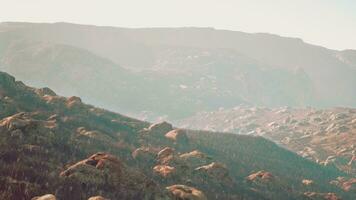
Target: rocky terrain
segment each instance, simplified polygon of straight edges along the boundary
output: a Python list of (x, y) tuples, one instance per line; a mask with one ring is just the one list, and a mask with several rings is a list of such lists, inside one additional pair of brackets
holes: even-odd
[(52, 199), (78, 200), (83, 199), (97, 200), (108, 199), (167, 199), (190, 200), (223, 199), (354, 199), (353, 182), (348, 174), (331, 165), (319, 165), (295, 154), (261, 137), (179, 129), (166, 122), (152, 124), (137, 120), (83, 103), (79, 97), (65, 97), (59, 96), (49, 88), (38, 89), (29, 87), (7, 74), (0, 71), (0, 198), (5, 200)]
[(0, 23), (0, 69), (14, 75), (29, 85), (39, 87), (49, 87), (64, 96), (79, 96), (86, 102), (145, 120), (156, 121), (160, 119), (180, 119), (192, 116), (201, 111), (214, 111), (221, 107), (232, 108), (240, 104), (274, 107), (285, 106), (306, 106), (329, 107), (341, 105), (352, 107), (356, 106), (356, 71), (355, 50), (338, 51), (308, 44), (299, 39), (282, 37), (269, 34), (255, 34), (206, 28), (150, 28), (136, 29), (80, 25), (65, 23), (44, 24), (28, 23), (9, 23)]
[(343, 108), (321, 109), (305, 108), (295, 109), (286, 107), (284, 108), (272, 109), (255, 107), (241, 106), (230, 110), (222, 110), (214, 112), (204, 112), (186, 120), (176, 123), (182, 126), (188, 128), (229, 132), (240, 134), (262, 136), (276, 142), (282, 146), (287, 148), (308, 159), (325, 166), (332, 165), (349, 174), (356, 175), (356, 109), (350, 108)]

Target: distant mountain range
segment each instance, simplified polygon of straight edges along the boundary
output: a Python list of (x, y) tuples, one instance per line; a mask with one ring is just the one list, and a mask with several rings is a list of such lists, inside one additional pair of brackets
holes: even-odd
[(307, 106), (320, 107), (343, 106), (356, 107), (356, 54), (354, 50), (337, 51), (305, 43), (300, 39), (280, 37), (275, 35), (259, 33), (255, 34), (206, 28), (149, 28), (135, 29), (81, 25), (62, 23), (46, 24), (24, 23), (9, 23), (0, 23), (0, 69), (16, 76), (28, 84), (39, 87), (49, 86), (60, 94), (81, 96), (87, 102), (144, 119), (153, 120), (159, 118), (180, 119), (192, 116), (200, 111), (212, 111), (222, 107), (231, 108), (241, 104), (247, 105), (275, 107), (284, 106), (303, 107)]

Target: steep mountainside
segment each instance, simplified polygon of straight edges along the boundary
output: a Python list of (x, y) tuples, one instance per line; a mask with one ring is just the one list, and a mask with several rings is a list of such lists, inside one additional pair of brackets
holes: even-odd
[[(132, 29), (79, 25), (63, 23), (47, 24), (15, 23), (1, 23), (0, 28), (0, 69), (11, 73), (19, 77), (27, 83), (39, 87), (48, 86), (65, 95), (78, 95), (90, 103), (144, 118), (153, 119), (157, 117), (166, 117), (174, 119), (190, 116), (201, 110), (215, 110), (220, 107), (231, 108), (241, 103), (260, 106), (344, 106), (356, 106), (356, 75), (355, 52), (351, 50), (345, 51), (335, 51), (307, 44), (298, 39), (287, 38), (266, 34), (253, 34), (204, 28), (170, 28)], [(72, 87), (67, 87), (57, 80), (62, 77)], [(79, 82), (72, 74), (83, 74)], [(40, 80), (35, 76), (42, 74)]]
[(53, 196), (38, 197), (45, 194), (53, 194), (59, 199), (73, 200), (86, 199), (98, 195), (110, 199), (176, 199), (180, 200), (233, 199), (337, 199), (355, 199), (354, 193), (345, 191), (333, 182), (339, 177), (351, 178), (346, 174), (331, 166), (320, 166), (278, 146), (260, 137), (176, 129), (166, 122), (151, 124), (130, 118), (85, 104), (77, 97), (65, 98), (57, 95), (48, 88), (37, 89), (28, 87), (7, 74), (0, 72), (0, 191), (0, 199), (35, 199), (52, 198)]

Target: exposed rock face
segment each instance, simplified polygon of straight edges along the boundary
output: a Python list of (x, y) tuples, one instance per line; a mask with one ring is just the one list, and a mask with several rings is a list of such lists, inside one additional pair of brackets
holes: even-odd
[(176, 173), (176, 169), (173, 167), (166, 165), (158, 165), (153, 168), (154, 172), (158, 174), (163, 177), (164, 177), (168, 178), (166, 177), (172, 176)]
[(14, 115), (4, 119), (0, 121), (0, 126), (6, 127), (9, 131), (20, 130), (34, 123), (27, 115), (26, 117), (26, 113), (21, 113)]
[(43, 87), (45, 88), (36, 89), (35, 91), (38, 95), (43, 96), (47, 95), (52, 96), (56, 96), (56, 93), (49, 88), (47, 87)]
[(182, 129), (175, 129), (171, 131), (169, 131), (169, 132), (165, 134), (165, 137), (177, 143), (182, 144), (186, 144), (188, 142), (188, 138), (186, 132)]
[(180, 200), (207, 200), (207, 198), (204, 194), (204, 193), (199, 190), (195, 189), (195, 188), (183, 185), (174, 185), (167, 187), (167, 188), (173, 197), (173, 199)]
[(339, 187), (345, 191), (350, 192), (356, 192), (356, 178), (352, 178), (348, 179), (344, 177), (338, 177), (337, 179), (330, 182), (330, 184), (331, 184), (335, 185)]
[(219, 180), (223, 180), (227, 178), (229, 178), (229, 173), (227, 168), (223, 164), (214, 162), (208, 165), (202, 166), (195, 169), (195, 171), (202, 172), (202, 173), (206, 173), (210, 176)]
[(303, 194), (311, 199), (316, 200), (341, 200), (341, 198), (340, 198), (334, 193), (321, 193), (311, 192), (307, 192)]
[(95, 197), (91, 197), (87, 200), (109, 200), (101, 196), (93, 196)]
[(121, 161), (114, 156), (109, 154), (103, 153), (96, 153), (88, 158), (75, 164), (64, 171), (59, 175), (63, 176), (67, 176), (68, 177), (73, 175), (77, 172), (80, 172), (87, 169), (91, 172), (92, 167), (94, 167), (98, 169), (110, 168), (110, 172), (120, 176), (122, 172), (122, 166), (123, 168)]
[(66, 102), (66, 106), (69, 108), (77, 107), (83, 104), (82, 103), (82, 102), (80, 98), (79, 97), (71, 96), (73, 97), (69, 97)]
[(133, 151), (132, 156), (135, 160), (138, 160), (145, 163), (152, 163), (154, 160), (157, 153), (158, 152), (154, 149), (149, 147), (140, 147)]
[(54, 195), (50, 194), (46, 194), (46, 195), (35, 197), (34, 197), (30, 200), (56, 200), (56, 197)]
[[(76, 187), (69, 184), (75, 179), (86, 186), (84, 187), (77, 188), (78, 192), (90, 193), (90, 188), (95, 188), (96, 192), (107, 193), (107, 196), (111, 198), (128, 199), (149, 199), (153, 197), (160, 199), (165, 199), (165, 194), (161, 192), (156, 184), (148, 179), (144, 175), (137, 172), (126, 167), (119, 159), (112, 155), (104, 153), (96, 153), (88, 158), (77, 163), (71, 166), (60, 174), (62, 177), (66, 177), (67, 184), (71, 187)], [(62, 195), (62, 198), (68, 197), (72, 198), (66, 189), (58, 193)], [(107, 190), (112, 187), (116, 188), (116, 192)], [(142, 191), (139, 193), (136, 191)]]
[(297, 109), (289, 108), (277, 108), (273, 109), (265, 108), (257, 108), (246, 106), (241, 106), (233, 109), (210, 112), (200, 113), (193, 117), (182, 121), (177, 124), (187, 128), (232, 132), (237, 134), (263, 136), (274, 141), (295, 152), (301, 156), (322, 165), (334, 166), (349, 174), (356, 175), (356, 164), (354, 161), (356, 157), (356, 120), (356, 109), (350, 108), (333, 108), (321, 110), (322, 109), (304, 108)]
[(247, 177), (247, 180), (252, 181), (260, 181), (258, 180), (267, 181), (271, 181), (275, 178), (274, 177), (270, 172), (263, 171), (259, 171), (257, 172), (252, 174)]
[(194, 151), (182, 154), (179, 156), (180, 158), (191, 166), (194, 167), (203, 166), (201, 165), (205, 165), (212, 159), (205, 154), (197, 150), (194, 150)]
[(154, 144), (154, 145), (159, 146), (163, 145), (164, 146), (168, 145), (170, 143), (166, 137), (165, 136), (166, 133), (171, 131), (172, 129), (173, 131), (173, 126), (170, 124), (164, 121), (163, 122), (151, 124), (148, 128), (145, 128), (140, 131), (141, 139), (142, 146), (146, 146)]
[(152, 133), (162, 135), (172, 130), (173, 130), (173, 126), (170, 124), (164, 121), (162, 122), (153, 124), (148, 127), (147, 131), (150, 133)]
[(156, 160), (161, 164), (169, 164), (170, 161), (174, 159), (174, 153), (175, 153), (174, 149), (169, 147), (165, 147), (165, 148), (158, 152)]
[(303, 179), (302, 182), (303, 185), (309, 186), (313, 184), (314, 182), (311, 180), (307, 179)]

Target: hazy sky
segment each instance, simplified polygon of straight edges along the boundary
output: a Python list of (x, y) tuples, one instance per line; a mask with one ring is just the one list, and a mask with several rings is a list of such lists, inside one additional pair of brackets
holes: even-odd
[(0, 0), (0, 21), (56, 22), (60, 21), (77, 23), (126, 27), (170, 27), (193, 26), (210, 27), (248, 32), (267, 32), (286, 36), (302, 38), (304, 41), (334, 49), (356, 49), (356, 0)]

